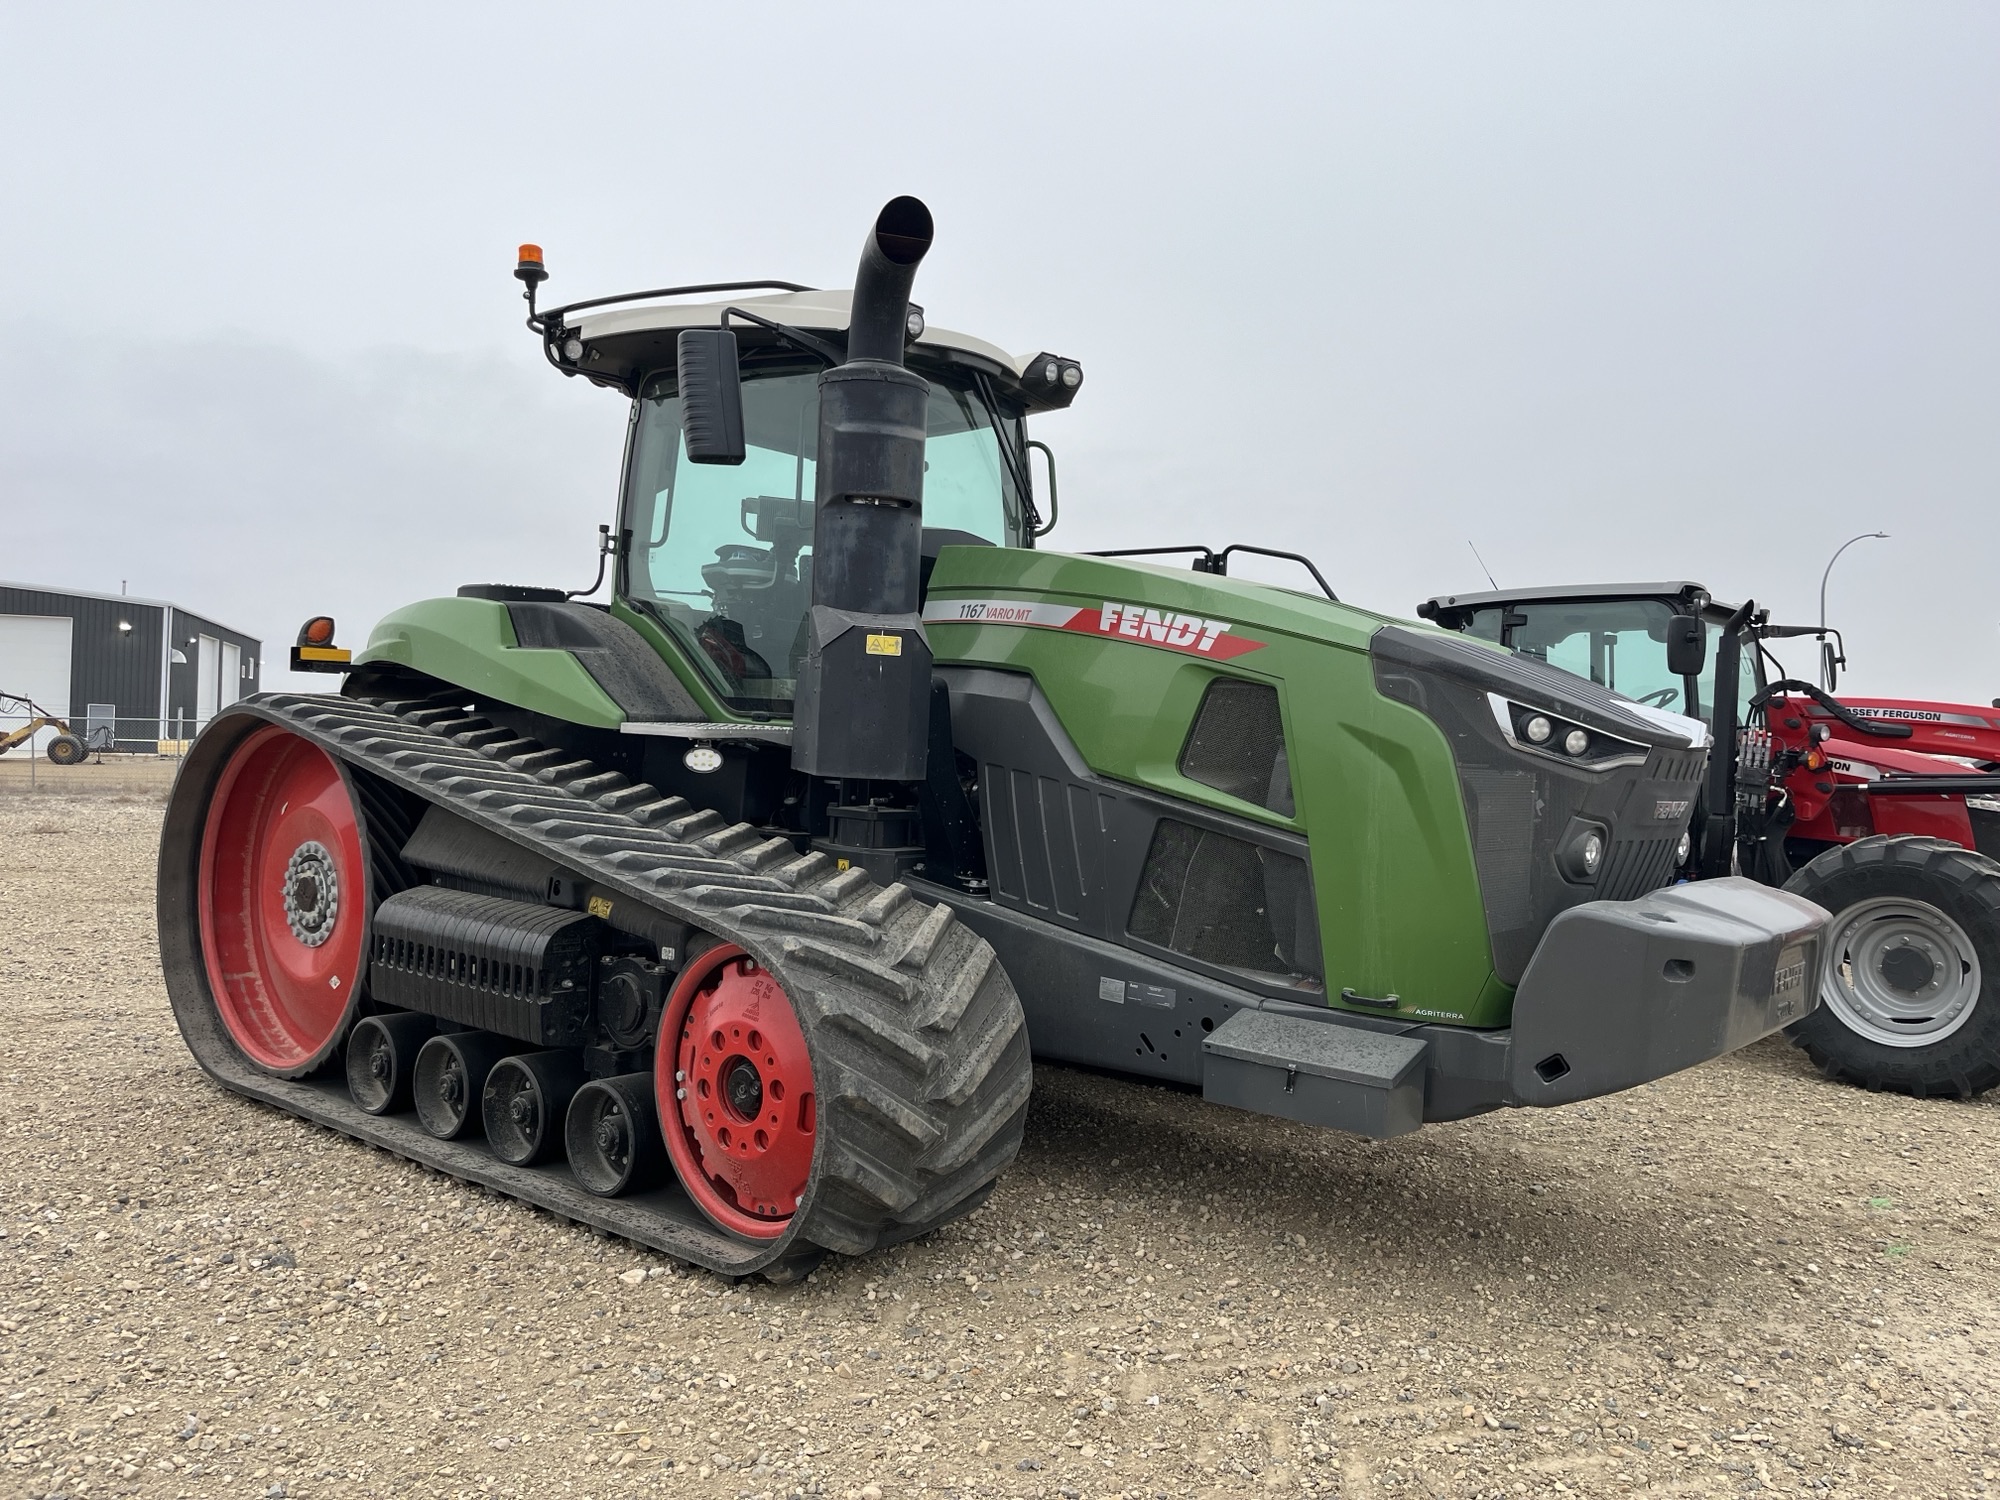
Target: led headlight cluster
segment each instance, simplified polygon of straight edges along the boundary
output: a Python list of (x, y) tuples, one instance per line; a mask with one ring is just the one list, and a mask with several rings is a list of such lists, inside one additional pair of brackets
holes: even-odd
[(1083, 381), (1083, 373), (1079, 362), (1044, 351), (1028, 362), (1022, 377), (1023, 384), (1039, 400), (1052, 406), (1068, 406)]
[(1649, 752), (1645, 745), (1589, 728), (1545, 709), (1512, 701), (1495, 694), (1488, 694), (1489, 702), (1504, 736), (1517, 748), (1593, 770), (1644, 762)]

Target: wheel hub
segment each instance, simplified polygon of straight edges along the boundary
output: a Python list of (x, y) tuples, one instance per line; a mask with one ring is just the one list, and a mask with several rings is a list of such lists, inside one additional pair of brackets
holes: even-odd
[(1941, 982), (1943, 969), (1926, 947), (1904, 936), (1883, 952), (1880, 962), (1880, 974), (1890, 986), (1903, 993), (1914, 996)]
[(1894, 896), (1858, 902), (1837, 914), (1826, 935), (1827, 966), (1821, 991), (1824, 1003), (1850, 1031), (1887, 1047), (1910, 1048), (1932, 1045), (1959, 1030), (1973, 1015), (1983, 982), (1978, 957), (1965, 931), (1953, 918), (1929, 903)]
[(293, 935), (305, 946), (315, 948), (325, 943), (332, 934), (339, 908), (339, 881), (332, 853), (317, 840), (306, 840), (295, 849), (288, 862), (282, 883), (282, 899), (286, 920)]
[(762, 1107), (764, 1092), (763, 1081), (754, 1063), (749, 1058), (738, 1055), (727, 1060), (722, 1069), (723, 1096), (729, 1108), (739, 1120), (748, 1123), (756, 1121)]
[(598, 1150), (608, 1161), (622, 1161), (628, 1150), (626, 1128), (621, 1114), (607, 1113), (599, 1117), (594, 1130), (594, 1139)]
[(534, 1100), (524, 1091), (515, 1094), (508, 1104), (509, 1116), (516, 1125), (526, 1131), (532, 1126), (536, 1113)]
[(682, 1180), (703, 1210), (725, 1228), (760, 1239), (778, 1236), (803, 1200), (812, 1165), (816, 1132), (816, 1097), (810, 1053), (790, 1001), (776, 979), (740, 951), (727, 951), (708, 970), (691, 970), (677, 987), (662, 1029), (655, 1083), (668, 1147)]

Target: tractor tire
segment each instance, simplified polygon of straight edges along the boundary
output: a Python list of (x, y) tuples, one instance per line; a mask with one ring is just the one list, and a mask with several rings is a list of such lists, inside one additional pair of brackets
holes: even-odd
[(58, 734), (50, 740), (46, 748), (47, 757), (55, 764), (65, 766), (80, 764), (87, 758), (88, 752), (84, 743), (80, 738), (69, 734)]
[(1875, 1090), (1925, 1097), (1975, 1097), (2000, 1083), (2000, 863), (1945, 840), (1910, 836), (1873, 836), (1823, 853), (1794, 875), (1784, 888), (1826, 908), (1834, 915), (1825, 932), (1819, 1007), (1787, 1032), (1828, 1078)]

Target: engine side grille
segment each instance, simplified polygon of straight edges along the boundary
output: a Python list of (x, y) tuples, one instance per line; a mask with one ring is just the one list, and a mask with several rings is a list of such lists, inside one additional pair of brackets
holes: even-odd
[(419, 887), (387, 898), (374, 913), (369, 993), (382, 1004), (415, 1010), (545, 1046), (580, 1045), (585, 1039), (590, 1014), (592, 978), (601, 943), (601, 923), (578, 912), (436, 887)]

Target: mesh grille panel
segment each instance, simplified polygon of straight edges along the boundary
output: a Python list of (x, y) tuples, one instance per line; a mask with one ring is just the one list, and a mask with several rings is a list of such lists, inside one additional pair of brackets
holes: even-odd
[(1128, 927), (1133, 937), (1208, 963), (1265, 974), (1294, 975), (1321, 981), (1323, 974), (1309, 872), (1301, 859), (1168, 818), (1156, 827)]
[(1290, 818), (1295, 812), (1277, 693), (1270, 685), (1224, 678), (1209, 684), (1180, 757), (1180, 771), (1190, 779)]

